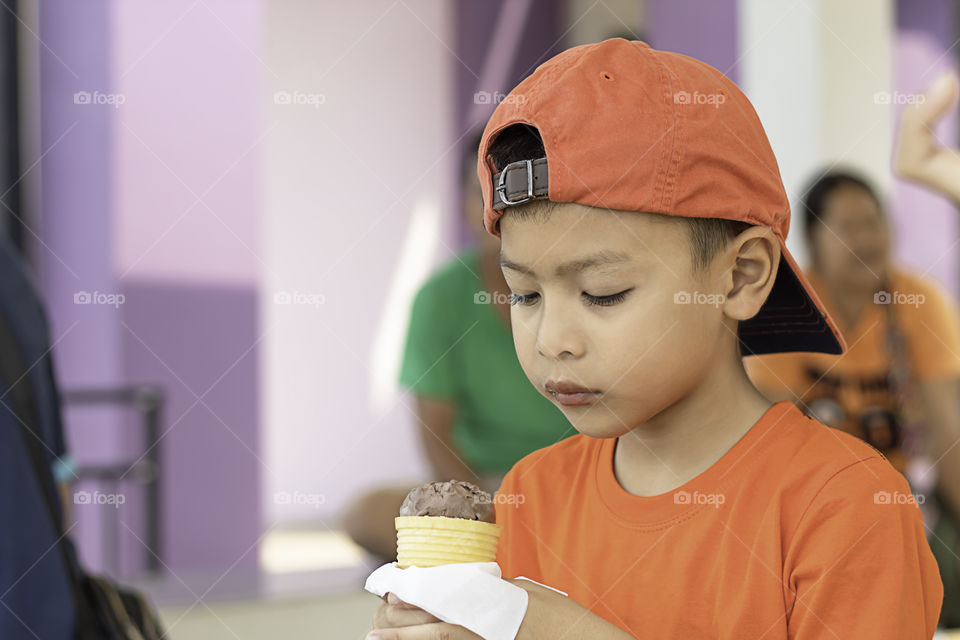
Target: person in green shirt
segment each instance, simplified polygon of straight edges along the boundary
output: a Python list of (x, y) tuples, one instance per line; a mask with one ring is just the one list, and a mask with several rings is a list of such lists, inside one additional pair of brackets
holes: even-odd
[[(515, 351), (510, 324), (510, 292), (497, 261), (500, 247), (500, 240), (482, 231), (483, 204), (476, 172), (478, 137), (463, 160), (464, 213), (477, 243), (440, 267), (420, 289), (413, 302), (399, 383), (415, 397), (415, 417), (432, 477), (424, 480), (465, 480), (477, 484), (492, 494), (498, 488), (503, 476), (521, 457), (576, 433), (560, 410), (536, 390), (522, 371)], [(342, 523), (346, 532), (359, 546), (388, 563), (396, 558), (396, 537), (393, 519), (411, 486), (379, 488), (360, 496), (348, 508)]]

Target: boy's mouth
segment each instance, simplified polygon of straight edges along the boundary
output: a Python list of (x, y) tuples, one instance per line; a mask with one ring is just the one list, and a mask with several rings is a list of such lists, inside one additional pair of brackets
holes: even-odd
[(601, 391), (592, 390), (572, 382), (564, 380), (548, 380), (545, 384), (545, 390), (560, 404), (566, 406), (579, 406), (591, 404), (597, 400), (601, 394)]

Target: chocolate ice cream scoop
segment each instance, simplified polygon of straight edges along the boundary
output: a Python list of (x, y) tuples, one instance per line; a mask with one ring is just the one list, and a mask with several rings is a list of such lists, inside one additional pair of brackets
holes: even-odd
[(478, 520), (493, 523), (495, 518), (491, 495), (470, 482), (451, 480), (444, 482), (432, 482), (412, 489), (403, 502), (400, 509), (400, 516), (436, 516)]

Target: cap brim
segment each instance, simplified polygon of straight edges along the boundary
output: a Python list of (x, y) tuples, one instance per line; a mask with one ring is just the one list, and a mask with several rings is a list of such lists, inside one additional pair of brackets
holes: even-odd
[(817, 352), (840, 355), (846, 350), (846, 343), (832, 318), (780, 238), (781, 257), (775, 282), (768, 299), (756, 316), (740, 323), (739, 332), (743, 356), (785, 352)]

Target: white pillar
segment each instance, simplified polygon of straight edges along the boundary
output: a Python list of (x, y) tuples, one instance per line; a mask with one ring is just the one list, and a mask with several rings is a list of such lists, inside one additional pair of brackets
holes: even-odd
[(794, 213), (788, 245), (801, 262), (807, 254), (796, 210), (806, 184), (820, 171), (831, 165), (852, 167), (866, 175), (885, 193), (891, 180), (889, 167), (892, 142), (892, 107), (876, 94), (892, 90), (891, 43), (894, 19), (893, 0), (846, 0), (837, 3), (826, 0), (740, 0), (739, 22), (740, 84), (756, 108), (775, 152)]

